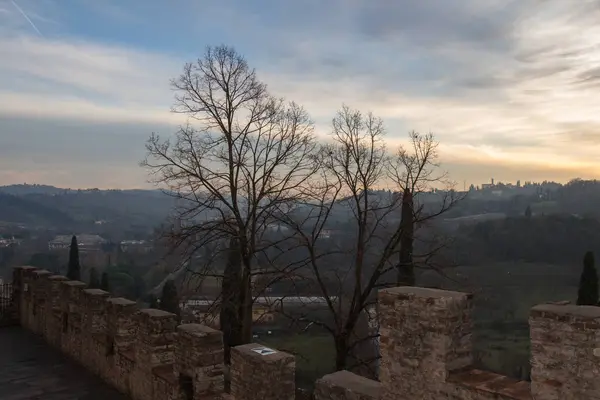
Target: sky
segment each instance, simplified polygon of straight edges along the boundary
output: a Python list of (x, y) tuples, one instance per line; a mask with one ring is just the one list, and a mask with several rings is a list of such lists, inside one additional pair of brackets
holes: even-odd
[(62, 187), (149, 188), (147, 172), (138, 165), (145, 155), (145, 141), (152, 132), (169, 136), (183, 120), (170, 112), (174, 94), (168, 82), (179, 75), (185, 63), (203, 55), (206, 46), (227, 44), (243, 54), (273, 94), (301, 103), (315, 120), (318, 135), (329, 135), (332, 117), (343, 104), (384, 118), (390, 149), (402, 143), (410, 130), (434, 134), (439, 142), (442, 166), (459, 185), (495, 181), (555, 180), (563, 183), (574, 177), (600, 179), (600, 0), (251, 0), (0, 0), (0, 185), (16, 183), (42, 183)]

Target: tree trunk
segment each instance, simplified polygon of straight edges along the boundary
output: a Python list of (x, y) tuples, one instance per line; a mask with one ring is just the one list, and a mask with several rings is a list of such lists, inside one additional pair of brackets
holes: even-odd
[(240, 315), (241, 327), (241, 344), (246, 344), (252, 342), (252, 326), (253, 322), (252, 315), (253, 304), (252, 299), (252, 288), (251, 275), (249, 269), (246, 269), (243, 274), (241, 293)]
[(230, 249), (226, 266), (225, 267), (222, 285), (220, 312), (220, 328), (223, 333), (224, 349), (224, 357), (226, 365), (230, 363), (230, 348), (243, 343), (242, 334), (242, 322), (240, 313), (241, 297), (241, 276), (242, 268), (239, 247), (237, 240), (233, 238), (230, 241)]
[(347, 366), (347, 358), (349, 351), (348, 338), (344, 335), (340, 335), (335, 337), (334, 338), (335, 348), (336, 352), (335, 361), (335, 365), (336, 371), (345, 370)]
[(400, 286), (415, 286), (415, 278), (413, 260), (414, 226), (414, 210), (413, 197), (411, 192), (408, 188), (404, 190), (402, 202), (401, 221), (400, 253), (399, 258), (397, 284)]

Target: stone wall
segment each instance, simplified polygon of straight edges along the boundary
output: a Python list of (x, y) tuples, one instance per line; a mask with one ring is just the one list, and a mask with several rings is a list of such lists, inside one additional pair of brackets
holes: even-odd
[(255, 344), (240, 346), (233, 350), (231, 397), (224, 394), (223, 340), (221, 332), (198, 324), (178, 325), (174, 314), (154, 309), (138, 309), (136, 303), (123, 298), (114, 298), (108, 293), (98, 289), (87, 289), (84, 283), (53, 275), (47, 271), (25, 266), (14, 269), (13, 279), (17, 311), (22, 327), (41, 336), (50, 344), (134, 400), (204, 400), (228, 398), (234, 400), (261, 400), (292, 399), (294, 395), (295, 362), (292, 355)]
[[(294, 398), (295, 359), (292, 355), (255, 344), (239, 346), (232, 350), (231, 395), (224, 394), (222, 333), (203, 325), (191, 324), (177, 325), (175, 315), (155, 309), (138, 310), (135, 303), (96, 289), (86, 289), (85, 284), (30, 267), (19, 267), (15, 271), (13, 280), (19, 318), (23, 327), (42, 336), (51, 344), (135, 400), (231, 399), (236, 400), (290, 400)], [(573, 400), (600, 399), (600, 307), (547, 304), (534, 307), (530, 315), (531, 337), (532, 382), (517, 381), (504, 376), (473, 368), (471, 344), (472, 326), (471, 317), (472, 297), (468, 294), (432, 289), (400, 287), (379, 291), (380, 361), (380, 383), (343, 371), (327, 375), (316, 382), (314, 399), (319, 400), (416, 400), (473, 400), (510, 399)]]

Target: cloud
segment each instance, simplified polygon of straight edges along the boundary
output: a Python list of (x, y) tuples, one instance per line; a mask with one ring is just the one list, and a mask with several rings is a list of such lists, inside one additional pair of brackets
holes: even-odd
[(41, 84), (50, 85), (49, 89), (60, 93), (75, 93), (93, 100), (100, 99), (110, 100), (116, 103), (137, 103), (157, 105), (170, 104), (169, 79), (181, 69), (181, 61), (124, 47), (102, 45), (83, 41), (46, 40), (24, 36), (16, 36), (0, 41), (0, 52), (6, 56), (0, 66), (0, 84), (2, 88), (13, 87), (14, 78), (28, 78), (16, 83), (19, 89), (38, 89)]
[[(44, 143), (69, 139), (81, 156), (70, 156), (65, 147), (46, 145), (46, 170), (53, 168), (72, 177), (62, 175), (61, 182), (81, 182), (90, 177), (102, 182), (102, 170), (81, 177), (82, 164), (99, 165), (103, 156), (130, 172), (119, 174), (124, 179), (139, 179), (142, 173), (135, 167), (146, 136), (152, 131), (168, 132), (183, 119), (168, 112), (173, 99), (168, 80), (178, 75), (184, 62), (203, 51), (205, 45), (227, 43), (242, 51), (274, 93), (302, 103), (316, 120), (319, 134), (328, 134), (331, 117), (343, 103), (384, 117), (391, 146), (401, 144), (409, 130), (433, 131), (442, 143), (442, 154), (456, 180), (480, 180), (482, 174), (468, 171), (467, 164), (486, 171), (496, 168), (496, 179), (524, 180), (547, 171), (547, 179), (600, 174), (600, 118), (595, 101), (600, 78), (600, 1), (582, 0), (576, 3), (557, 0), (458, 0), (386, 1), (346, 0), (291, 2), (268, 0), (236, 4), (213, 1), (180, 3), (180, 9), (166, 5), (143, 8), (142, 2), (102, 3), (73, 0), (73, 4), (88, 12), (77, 16), (94, 29), (76, 31), (60, 2), (42, 2), (43, 6), (21, 1), (22, 7), (48, 37), (40, 39), (5, 3), (0, 3), (0, 52), (0, 119), (13, 122), (0, 126), (0, 144), (13, 146), (1, 168), (31, 152), (43, 154)], [(160, 20), (161, 27), (143, 37), (120, 26), (137, 26)], [(108, 145), (102, 147), (101, 140), (128, 143), (122, 152)], [(19, 137), (6, 139), (18, 127)], [(25, 139), (38, 141), (40, 145), (28, 145)], [(47, 21), (36, 19), (37, 15), (49, 16)], [(103, 8), (92, 15), (93, 6)]]
[[(598, 137), (600, 116), (596, 111), (594, 89), (600, 58), (600, 30), (596, 22), (600, 16), (599, 2), (586, 1), (576, 4), (557, 1), (483, 2), (448, 2), (447, 7), (439, 7), (439, 2), (426, 1), (417, 3), (397, 2), (398, 6), (357, 3), (357, 13), (348, 18), (349, 31), (358, 26), (366, 39), (359, 43), (337, 42), (340, 38), (321, 38), (316, 46), (305, 43), (287, 49), (291, 59), (283, 64), (293, 70), (293, 54), (300, 54), (299, 71), (290, 72), (274, 85), (295, 95), (319, 113), (330, 114), (331, 104), (345, 101), (360, 108), (372, 110), (385, 118), (390, 127), (408, 127), (437, 133), (444, 144), (470, 144), (472, 152), (487, 155), (486, 149), (493, 148), (498, 153), (506, 149), (513, 149), (504, 157), (524, 167), (548, 167), (562, 158), (561, 166), (576, 174), (598, 173), (598, 143), (582, 142), (582, 138)], [(328, 79), (318, 78), (323, 64)], [(500, 171), (505, 165), (496, 159)], [(410, 71), (420, 65), (421, 71)], [(292, 86), (299, 87), (296, 94)]]

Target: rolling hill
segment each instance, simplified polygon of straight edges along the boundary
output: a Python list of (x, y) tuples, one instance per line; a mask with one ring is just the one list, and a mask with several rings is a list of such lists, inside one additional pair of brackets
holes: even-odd
[(93, 224), (98, 221), (149, 227), (158, 225), (167, 218), (174, 205), (174, 199), (157, 190), (101, 190), (97, 189), (77, 190), (57, 188), (52, 186), (40, 185), (11, 185), (0, 187), (0, 221), (40, 226), (59, 226), (64, 227), (76, 224)]

